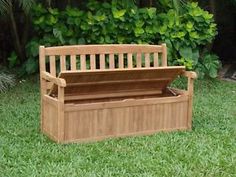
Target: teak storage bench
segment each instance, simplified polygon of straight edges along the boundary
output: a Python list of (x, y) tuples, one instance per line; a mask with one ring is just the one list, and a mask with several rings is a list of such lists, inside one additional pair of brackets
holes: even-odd
[[(53, 140), (64, 143), (68, 142), (98, 140), (110, 137), (120, 137), (125, 136), (151, 134), (160, 131), (191, 129), (192, 115), (193, 83), (193, 79), (197, 77), (194, 72), (185, 71), (185, 67), (181, 66), (167, 66), (167, 52), (166, 45), (84, 45), (70, 46), (48, 47), (40, 46), (40, 70), (41, 92), (41, 130)], [(179, 74), (188, 77), (188, 88), (186, 91), (167, 87)]]

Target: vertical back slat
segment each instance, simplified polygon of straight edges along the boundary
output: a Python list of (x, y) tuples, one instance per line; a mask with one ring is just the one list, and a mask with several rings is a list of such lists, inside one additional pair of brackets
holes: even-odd
[(99, 60), (100, 68), (101, 69), (105, 69), (105, 54), (100, 54)]
[(141, 54), (139, 52), (136, 57), (137, 68), (141, 68), (142, 66)]
[(139, 64), (141, 68), (142, 66), (142, 54), (141, 53), (137, 53), (137, 57), (136, 55), (137, 59), (138, 62), (139, 60)]
[(71, 70), (76, 70), (76, 55), (72, 55), (71, 54), (70, 59)]
[(158, 67), (159, 65), (159, 61), (158, 57), (159, 57), (158, 53), (154, 53), (154, 67)]
[(128, 53), (128, 68), (133, 68), (132, 54), (133, 53)]
[(80, 60), (81, 70), (86, 70), (86, 56), (84, 55), (80, 55)]
[(145, 67), (150, 67), (150, 53), (145, 53)]
[(167, 66), (167, 51), (166, 44), (162, 44), (162, 66)]
[(55, 56), (51, 56), (49, 57), (49, 61), (50, 65), (49, 63), (50, 67), (50, 71), (51, 75), (56, 76), (56, 63)]
[(91, 55), (90, 56), (90, 68), (91, 70), (95, 70), (96, 68), (96, 64), (95, 55), (93, 54)]
[(109, 54), (109, 67), (110, 69), (114, 69), (115, 68), (114, 55), (115, 54)]
[(123, 53), (120, 53), (118, 57), (120, 58), (118, 60), (119, 64), (119, 68), (124, 68), (124, 58)]
[(61, 55), (60, 58), (60, 69), (61, 71), (65, 71), (66, 69), (66, 59), (65, 55)]

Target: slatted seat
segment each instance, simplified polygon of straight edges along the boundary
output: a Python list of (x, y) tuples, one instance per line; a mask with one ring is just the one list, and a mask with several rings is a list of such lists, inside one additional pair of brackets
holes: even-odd
[[(187, 129), (191, 128), (193, 80), (197, 75), (193, 72), (186, 72), (184, 66), (167, 66), (167, 52), (165, 44), (159, 45), (141, 45), (125, 44), (117, 45), (86, 45), (68, 46), (50, 47), (46, 48), (42, 46), (40, 48), (40, 67), (41, 89), (41, 127), (43, 132), (58, 142), (65, 142), (90, 140), (116, 136), (123, 136), (135, 134), (147, 134), (162, 130)], [(188, 90), (186, 91), (176, 89), (174, 90), (168, 87), (173, 80), (180, 75), (188, 76)], [(130, 127), (123, 131), (122, 125)], [(121, 113), (127, 120), (119, 118)], [(132, 124), (140, 124), (140, 126), (134, 128)], [(84, 126), (88, 126), (88, 130), (84, 130)], [(174, 119), (175, 125), (170, 122)], [(106, 126), (110, 127), (108, 132)], [(151, 126), (156, 124), (156, 128)]]

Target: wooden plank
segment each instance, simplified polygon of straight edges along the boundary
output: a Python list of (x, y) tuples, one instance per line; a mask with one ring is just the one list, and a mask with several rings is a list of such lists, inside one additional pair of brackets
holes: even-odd
[(132, 53), (128, 53), (128, 68), (133, 68), (133, 64)]
[(141, 68), (142, 66), (142, 62), (141, 53), (137, 53), (139, 54), (136, 54), (136, 58), (137, 68)]
[(52, 97), (48, 95), (44, 95), (43, 97), (43, 101), (44, 100), (47, 102), (51, 105), (55, 107), (59, 106), (58, 105), (58, 99)]
[(158, 53), (154, 53), (154, 67), (158, 67), (159, 65), (159, 57)]
[(74, 137), (73, 139), (68, 139), (63, 142), (65, 143), (76, 143), (74, 142), (83, 143), (87, 143), (97, 141), (101, 141), (105, 139), (113, 138), (132, 137), (145, 136), (154, 134), (158, 132), (168, 132), (182, 130), (186, 130), (186, 128), (184, 127), (179, 127), (181, 128), (170, 129), (166, 129), (150, 130), (144, 131), (132, 132), (120, 134), (121, 135), (114, 134), (102, 136), (99, 136), (87, 138), (78, 138)]
[(174, 70), (178, 70), (182, 71), (182, 74), (185, 70), (185, 66), (167, 66), (165, 67), (160, 67), (144, 68), (125, 68), (119, 69), (121, 68), (106, 70), (108, 69), (102, 70), (103, 69), (99, 70), (85, 71), (69, 71), (69, 70), (61, 72), (62, 73), (60, 74), (65, 73), (72, 75), (82, 74), (85, 73), (83, 74), (92, 73), (99, 73), (110, 72), (108, 73), (113, 72), (118, 72), (120, 73), (134, 71), (151, 71), (155, 70), (162, 71), (160, 70), (165, 71), (163, 70), (169, 71)]
[(162, 44), (162, 66), (167, 66), (167, 49), (166, 44)]
[(60, 58), (60, 70), (62, 71), (66, 71), (66, 59), (65, 55), (61, 55)]
[(42, 133), (45, 126), (44, 123), (44, 114), (45, 114), (44, 110), (45, 104), (44, 106), (43, 95), (45, 95), (47, 92), (47, 86), (46, 82), (43, 78), (42, 76), (42, 72), (46, 71), (46, 67), (45, 54), (45, 48), (44, 46), (40, 46), (39, 49), (39, 56), (40, 72), (40, 87), (41, 97), (40, 95), (41, 107), (40, 122), (40, 126)]
[(78, 45), (51, 47), (49, 47), (45, 48), (45, 54), (48, 55), (77, 55), (96, 54), (101, 54), (128, 53), (141, 53), (141, 52), (145, 53), (162, 52), (162, 46), (160, 45), (154, 45), (134, 44), (113, 44), (111, 45)]
[(72, 55), (71, 54), (70, 59), (71, 70), (74, 71), (76, 70), (76, 55)]
[[(73, 71), (67, 71), (60, 73), (59, 78), (63, 78), (69, 86), (65, 88), (65, 94), (77, 94), (79, 95), (84, 94), (92, 94), (104, 92), (110, 93), (121, 90), (121, 92), (130, 91), (134, 91), (137, 89), (142, 89), (143, 91), (152, 89), (161, 90), (165, 89), (172, 80), (179, 74), (183, 72), (184, 67), (170, 67), (164, 68), (144, 68), (122, 69), (115, 69), (100, 71), (102, 70), (97, 70), (93, 72)], [(55, 95), (57, 94), (57, 90), (54, 85), (51, 93)], [(103, 82), (103, 85), (96, 83)], [(116, 83), (111, 81), (119, 81)], [(86, 85), (87, 82), (91, 85)], [(127, 82), (130, 81), (131, 85)], [(144, 83), (142, 82), (146, 79)], [(73, 82), (75, 84), (73, 87)]]
[(160, 67), (158, 68), (140, 68), (126, 69), (120, 70), (122, 69), (101, 70), (97, 70), (92, 72), (76, 71), (65, 71), (60, 73), (59, 76), (60, 78), (64, 78), (68, 84), (71, 83), (77, 83), (105, 81), (118, 80), (127, 80), (148, 79), (169, 78), (173, 79), (184, 71), (184, 67), (171, 67), (163, 68), (165, 67)]
[(145, 66), (146, 68), (150, 67), (150, 53), (145, 53)]
[(182, 74), (183, 76), (188, 77), (188, 86), (187, 90), (189, 98), (188, 103), (188, 109), (187, 120), (188, 118), (187, 123), (187, 128), (190, 129), (192, 128), (192, 114), (193, 100), (194, 84), (194, 79), (198, 78), (197, 77), (197, 74), (194, 72), (188, 71), (184, 71)]
[(105, 94), (110, 94), (120, 92), (133, 92), (140, 91), (144, 92), (148, 90), (154, 90), (161, 91), (163, 87), (168, 84), (168, 80), (163, 80), (165, 81), (158, 81), (150, 82), (146, 82), (145, 85), (141, 82), (137, 81), (132, 83), (132, 85), (128, 84), (124, 82), (118, 83), (109, 83), (102, 85), (92, 85), (94, 84), (88, 85), (68, 87), (65, 88), (65, 94), (68, 95), (86, 95)]
[(99, 57), (100, 65), (100, 69), (105, 69), (105, 54), (100, 54), (100, 59)]
[(77, 86), (84, 86), (99, 85), (103, 85), (105, 86), (107, 84), (123, 84), (121, 83), (130, 84), (139, 82), (146, 83), (150, 82), (165, 81), (172, 79), (170, 78), (158, 78), (156, 79), (147, 79), (131, 80), (133, 79), (127, 80), (119, 80), (103, 81), (98, 81), (90, 82), (74, 83), (67, 83), (66, 87)]
[(58, 87), (58, 123), (57, 121), (58, 125), (58, 142), (60, 142), (64, 141), (64, 133), (65, 135), (64, 128), (64, 88), (59, 86)]
[(118, 55), (119, 59), (118, 60), (119, 62), (119, 68), (124, 68), (124, 54), (123, 53), (119, 53), (119, 57)]
[(189, 99), (188, 98), (187, 96), (178, 95), (180, 96), (157, 98), (153, 97), (155, 98), (136, 99), (127, 99), (116, 101), (114, 101), (110, 102), (110, 101), (98, 103), (93, 103), (75, 104), (69, 104), (71, 103), (65, 104), (65, 110), (66, 112), (71, 111), (90, 110), (97, 109), (97, 110), (102, 109), (107, 109), (123, 107), (139, 106), (146, 105), (160, 104), (173, 103), (178, 103), (185, 102)]
[(49, 61), (50, 65), (49, 63), (50, 67), (50, 72), (52, 76), (56, 76), (56, 63), (55, 56), (51, 56), (49, 57)]
[(115, 93), (117, 92), (109, 93), (101, 94), (97, 94), (91, 95), (93, 94), (87, 95), (70, 96), (66, 96), (65, 100), (67, 101), (70, 100), (84, 100), (93, 99), (110, 98), (124, 97), (137, 96), (142, 96), (151, 95), (160, 94), (163, 92), (160, 90), (154, 90), (148, 91), (143, 90), (139, 91), (125, 92), (121, 92)]
[(188, 90), (189, 94), (188, 109), (188, 116), (187, 125), (188, 129), (191, 129), (192, 127), (192, 115), (193, 99), (193, 93), (194, 87), (193, 82), (195, 80), (189, 77), (188, 78)]
[(80, 61), (81, 67), (81, 71), (85, 71), (86, 69), (86, 56), (84, 55), (80, 55)]
[(39, 49), (39, 60), (40, 68), (40, 72), (45, 71), (46, 71), (46, 67), (45, 54), (45, 47), (44, 46), (40, 46)]
[(114, 69), (115, 67), (114, 54), (109, 54), (109, 67), (110, 69)]
[(91, 55), (90, 56), (90, 68), (91, 70), (95, 70), (96, 68), (96, 64), (95, 55), (93, 54)]

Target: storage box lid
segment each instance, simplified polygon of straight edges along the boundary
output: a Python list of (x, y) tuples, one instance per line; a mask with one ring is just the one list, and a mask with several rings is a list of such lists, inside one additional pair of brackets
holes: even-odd
[[(60, 73), (58, 77), (65, 79), (66, 83), (65, 92), (65, 96), (74, 97), (78, 99), (108, 98), (117, 97), (133, 96), (144, 95), (150, 95), (161, 94), (172, 81), (180, 74), (185, 70), (185, 66), (170, 66), (166, 67), (145, 68), (119, 69), (100, 70), (80, 71), (64, 71)], [(57, 86), (53, 84), (51, 91), (51, 95), (57, 95)]]

